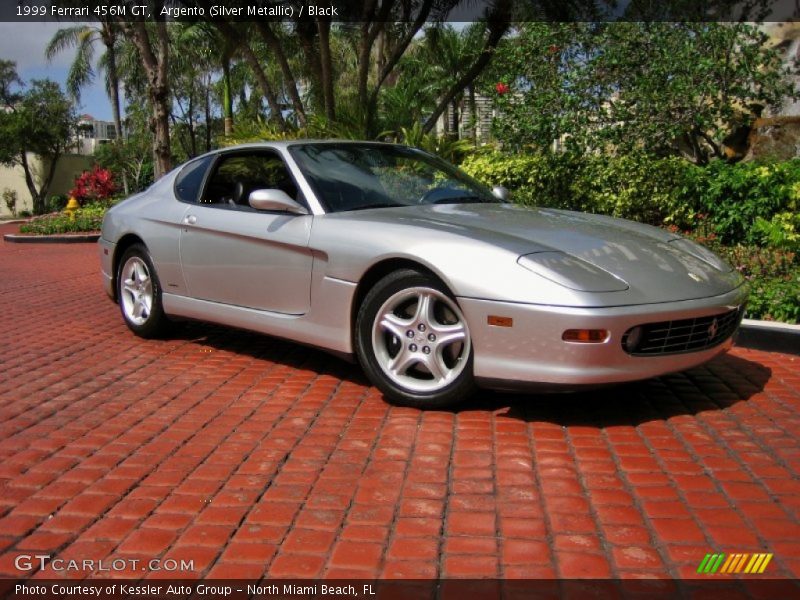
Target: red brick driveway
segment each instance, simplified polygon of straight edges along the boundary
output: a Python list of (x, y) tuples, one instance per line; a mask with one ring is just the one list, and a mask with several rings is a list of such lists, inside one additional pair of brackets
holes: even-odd
[[(524, 397), (486, 393), (457, 411), (427, 412), (389, 406), (356, 367), (322, 353), (282, 341), (213, 326), (187, 324), (166, 342), (135, 339), (101, 289), (94, 244), (28, 245), (4, 243), (0, 248), (0, 329), (0, 577), (54, 576), (51, 568), (16, 569), (19, 555), (46, 554), (64, 559), (193, 559), (194, 571), (180, 576), (269, 577), (690, 577), (707, 552), (775, 553), (765, 575), (800, 577), (800, 358), (738, 349), (703, 368), (634, 385), (578, 395)], [(57, 572), (57, 576), (84, 577), (90, 572)], [(110, 574), (142, 576), (133, 569)]]

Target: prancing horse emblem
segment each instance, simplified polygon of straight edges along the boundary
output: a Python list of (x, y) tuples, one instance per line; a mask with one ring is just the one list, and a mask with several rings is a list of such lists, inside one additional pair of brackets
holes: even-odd
[(707, 331), (709, 340), (713, 340), (716, 336), (718, 332), (719, 327), (718, 326), (718, 322), (715, 317), (712, 322)]

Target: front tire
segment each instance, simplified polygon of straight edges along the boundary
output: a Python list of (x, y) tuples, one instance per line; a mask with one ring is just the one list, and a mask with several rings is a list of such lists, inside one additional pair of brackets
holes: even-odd
[(467, 322), (454, 298), (437, 279), (425, 273), (405, 268), (390, 274), (379, 281), (363, 299), (356, 321), (356, 352), (362, 367), (370, 379), (389, 399), (398, 404), (422, 408), (440, 408), (464, 401), (474, 390), (471, 339)]
[(159, 337), (168, 331), (169, 322), (162, 308), (161, 287), (152, 260), (146, 248), (140, 244), (135, 244), (126, 250), (121, 259), (117, 275), (117, 295), (122, 315), (127, 326), (140, 337), (147, 338)]

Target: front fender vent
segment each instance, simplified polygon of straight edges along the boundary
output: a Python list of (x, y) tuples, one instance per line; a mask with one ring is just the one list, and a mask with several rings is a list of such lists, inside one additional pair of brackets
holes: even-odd
[(658, 356), (699, 351), (720, 345), (734, 334), (740, 323), (744, 313), (744, 305), (736, 309), (719, 314), (695, 318), (644, 324), (629, 329), (623, 336), (621, 341), (622, 347), (628, 354), (635, 356)]

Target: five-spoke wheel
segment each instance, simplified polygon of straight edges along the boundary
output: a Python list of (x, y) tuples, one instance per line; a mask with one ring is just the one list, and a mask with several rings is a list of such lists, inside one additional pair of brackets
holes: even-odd
[(117, 276), (117, 292), (120, 308), (124, 319), (129, 328), (137, 334), (143, 337), (155, 337), (163, 332), (168, 322), (161, 305), (161, 289), (154, 267), (147, 251), (142, 245), (136, 244), (127, 249), (120, 260)]
[(365, 298), (358, 315), (356, 349), (363, 367), (372, 380), (387, 396), (400, 403), (417, 406), (442, 406), (462, 400), (472, 389), (471, 356), (471, 341), (467, 322), (456, 302), (446, 291), (439, 281), (427, 274), (410, 270), (402, 270), (389, 275), (377, 283)]
[(153, 285), (148, 267), (139, 256), (131, 256), (122, 267), (120, 276), (122, 280), (121, 299), (122, 308), (127, 319), (138, 326), (146, 322), (151, 313), (153, 301)]

